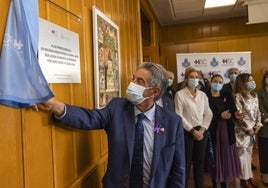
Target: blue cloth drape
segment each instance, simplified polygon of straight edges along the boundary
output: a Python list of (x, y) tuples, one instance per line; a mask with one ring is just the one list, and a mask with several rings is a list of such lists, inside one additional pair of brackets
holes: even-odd
[(10, 7), (5, 31), (0, 60), (0, 103), (9, 106), (17, 108), (24, 108), (30, 106), (35, 103), (40, 103), (54, 96), (48, 85), (39, 65), (37, 54), (38, 54), (39, 24), (38, 0), (11, 0)]

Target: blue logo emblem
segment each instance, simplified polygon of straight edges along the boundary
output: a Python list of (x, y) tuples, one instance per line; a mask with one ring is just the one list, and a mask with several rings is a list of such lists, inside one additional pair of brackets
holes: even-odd
[(185, 67), (191, 66), (190, 65), (190, 63), (186, 57), (182, 63), (182, 66)]
[(217, 61), (215, 57), (214, 57), (210, 63), (212, 67), (214, 67), (218, 66), (219, 62)]
[(242, 66), (246, 64), (246, 61), (242, 58), (244, 57), (240, 57), (240, 58), (237, 63), (238, 63), (238, 65)]

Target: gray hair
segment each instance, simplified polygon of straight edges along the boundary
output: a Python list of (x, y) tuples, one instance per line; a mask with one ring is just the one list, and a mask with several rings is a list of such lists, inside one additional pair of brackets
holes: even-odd
[(137, 70), (142, 68), (147, 70), (152, 73), (152, 76), (150, 80), (148, 80), (150, 87), (154, 87), (159, 86), (161, 89), (160, 94), (157, 96), (156, 96), (154, 100), (156, 101), (161, 98), (164, 93), (165, 93), (167, 86), (168, 82), (167, 75), (165, 68), (162, 65), (150, 62), (144, 62), (138, 66)]

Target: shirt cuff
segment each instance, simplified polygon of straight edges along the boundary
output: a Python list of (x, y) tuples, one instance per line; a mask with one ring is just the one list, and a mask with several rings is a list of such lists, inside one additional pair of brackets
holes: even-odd
[(59, 116), (58, 116), (54, 114), (53, 115), (56, 120), (62, 120), (65, 116), (67, 112), (67, 109), (65, 104), (64, 107), (64, 111), (63, 115)]

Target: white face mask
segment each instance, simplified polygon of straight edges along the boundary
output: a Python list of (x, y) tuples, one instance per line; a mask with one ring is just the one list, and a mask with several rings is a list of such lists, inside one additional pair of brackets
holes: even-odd
[(237, 75), (238, 74), (233, 74), (235, 73), (229, 75), (229, 77), (231, 82), (234, 83), (236, 79)]
[(223, 85), (224, 84), (218, 83), (211, 83), (211, 86), (212, 90), (216, 91), (220, 91), (222, 89)]
[(137, 84), (133, 83), (135, 82), (130, 82), (126, 91), (127, 99), (132, 103), (135, 105), (141, 104), (143, 102), (147, 99), (150, 97), (143, 97), (144, 90), (149, 88), (146, 88)]
[(168, 87), (172, 86), (173, 82), (173, 79), (168, 79)]
[(198, 86), (199, 84), (199, 79), (189, 79), (188, 82), (188, 86), (192, 88), (194, 88)]
[(256, 85), (255, 81), (251, 81), (247, 82), (247, 88), (250, 90), (254, 90), (256, 87)]

